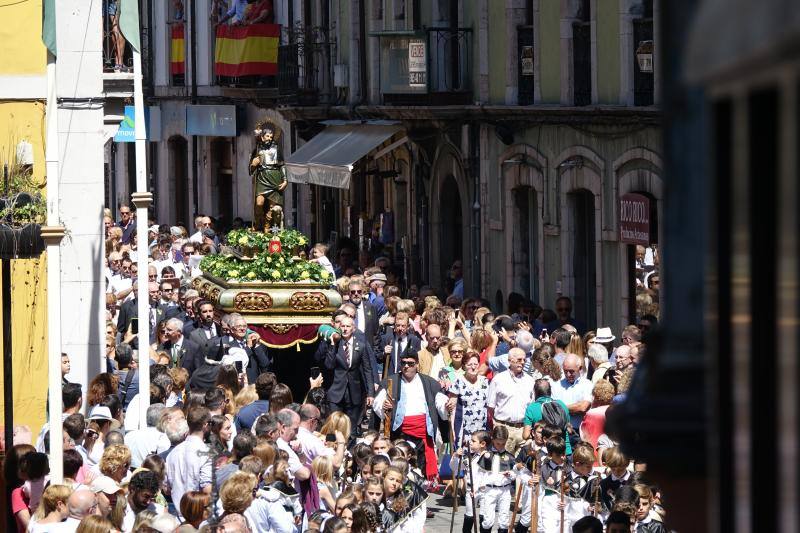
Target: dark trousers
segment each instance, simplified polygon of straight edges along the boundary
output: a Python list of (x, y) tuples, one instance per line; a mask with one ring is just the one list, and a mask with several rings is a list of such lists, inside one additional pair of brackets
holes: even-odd
[(361, 434), (360, 427), (361, 417), (363, 410), (363, 406), (361, 403), (357, 404), (353, 404), (349, 398), (349, 394), (346, 393), (340, 402), (329, 402), (330, 412), (339, 411), (345, 413), (351, 421), (351, 436), (357, 436)]

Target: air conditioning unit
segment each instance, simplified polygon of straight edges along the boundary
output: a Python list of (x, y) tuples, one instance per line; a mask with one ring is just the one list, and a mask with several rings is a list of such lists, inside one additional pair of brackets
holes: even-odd
[(348, 87), (349, 68), (347, 64), (338, 64), (334, 66), (334, 86), (337, 88), (343, 88)]

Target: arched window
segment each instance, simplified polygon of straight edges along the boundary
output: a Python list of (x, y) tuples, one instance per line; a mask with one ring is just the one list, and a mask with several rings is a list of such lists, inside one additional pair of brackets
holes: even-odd
[(595, 206), (593, 193), (586, 189), (575, 189), (567, 194), (567, 218), (566, 222), (573, 245), (571, 257), (573, 278), (573, 308), (574, 316), (585, 323), (589, 328), (593, 328), (597, 322), (596, 308), (597, 304), (596, 294), (597, 284), (596, 267)]

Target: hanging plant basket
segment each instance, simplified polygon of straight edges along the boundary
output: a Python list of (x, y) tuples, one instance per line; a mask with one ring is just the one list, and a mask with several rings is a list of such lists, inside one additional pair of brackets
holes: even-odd
[(45, 243), (41, 235), (41, 225), (32, 223), (21, 226), (14, 226), (0, 223), (0, 258), (5, 259), (25, 259), (38, 257), (45, 249)]
[(46, 246), (41, 234), (41, 223), (44, 219), (46, 206), (42, 195), (37, 191), (22, 191), (0, 197), (0, 259), (24, 259), (38, 257), (44, 250)]

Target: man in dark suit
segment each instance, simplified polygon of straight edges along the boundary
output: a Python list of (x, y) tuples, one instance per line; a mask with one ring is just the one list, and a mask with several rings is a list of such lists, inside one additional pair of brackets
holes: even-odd
[[(249, 361), (246, 371), (249, 384), (253, 384), (261, 373), (271, 370), (271, 361), (267, 348), (260, 341), (259, 335), (255, 332), (247, 333), (247, 324), (243, 316), (237, 313), (231, 313), (228, 317), (232, 334), (223, 337), (221, 342), (232, 347), (242, 348), (247, 353)], [(220, 340), (219, 338), (212, 338), (206, 343), (212, 346), (218, 344)]]
[(353, 319), (346, 315), (338, 315), (337, 320), (341, 334), (334, 332), (330, 342), (321, 341), (320, 351), (324, 350), (324, 367), (333, 372), (333, 380), (326, 394), (332, 411), (340, 411), (346, 413), (350, 419), (352, 435), (357, 435), (360, 420), (364, 405), (371, 406), (374, 393), (374, 387), (371, 346), (359, 332), (355, 331)]
[(195, 307), (195, 327), (188, 335), (191, 340), (201, 346), (205, 345), (211, 338), (223, 336), (221, 325), (214, 320), (215, 316), (215, 310), (213, 304), (206, 300), (196, 300)]
[(201, 348), (198, 344), (183, 336), (183, 322), (176, 318), (171, 318), (166, 321), (165, 331), (168, 341), (162, 344), (159, 348), (165, 351), (171, 358), (173, 366), (185, 368), (189, 373), (190, 377), (195, 370), (201, 366), (203, 357)]
[(417, 354), (421, 349), (421, 341), (419, 337), (409, 331), (410, 327), (408, 314), (404, 312), (398, 312), (395, 317), (395, 322), (393, 330), (387, 332), (379, 339), (376, 349), (376, 357), (378, 362), (382, 364), (384, 378), (389, 375), (401, 372), (400, 361), (404, 355), (410, 353)]
[(354, 281), (349, 284), (349, 301), (355, 309), (354, 323), (355, 329), (364, 334), (367, 341), (373, 346), (375, 342), (377, 334), (379, 318), (375, 309), (366, 299), (367, 294), (363, 286), (360, 282)]
[(441, 432), (442, 441), (448, 441), (449, 436), (446, 407), (447, 397), (442, 391), (440, 384), (432, 378), (418, 372), (419, 359), (416, 352), (410, 351), (400, 357), (401, 372), (390, 376), (382, 382), (380, 390), (373, 403), (373, 411), (383, 421), (390, 419), (391, 439), (402, 438), (414, 444), (417, 450), (417, 464), (429, 479), (435, 476), (438, 471), (434, 446), (437, 431)]
[[(180, 310), (177, 306), (169, 307), (163, 307), (158, 304), (161, 297), (161, 292), (157, 283), (151, 281), (148, 285), (149, 301), (150, 339), (150, 343), (155, 342), (155, 330), (158, 323), (164, 320), (175, 317), (179, 314)], [(138, 294), (134, 288), (134, 298), (123, 303), (119, 311), (117, 327), (120, 339), (123, 338), (134, 318), (138, 319)]]

